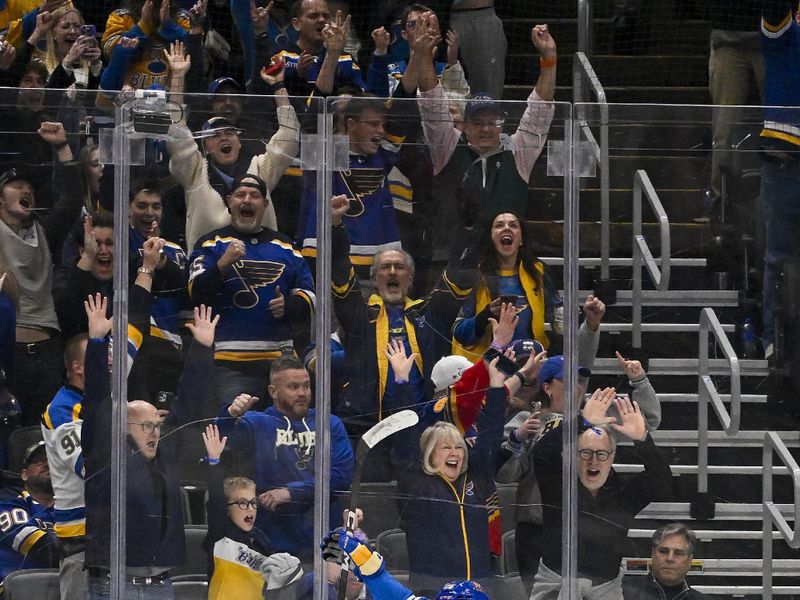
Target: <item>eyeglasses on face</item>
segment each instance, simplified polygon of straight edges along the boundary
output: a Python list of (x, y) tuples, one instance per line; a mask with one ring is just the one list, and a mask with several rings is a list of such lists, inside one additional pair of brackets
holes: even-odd
[(607, 461), (608, 459), (615, 452), (611, 451), (599, 450), (582, 449), (577, 451), (581, 458), (588, 461), (595, 457), (598, 461), (603, 462)]
[(141, 423), (133, 422), (129, 422), (128, 425), (138, 425), (141, 429), (144, 434), (149, 435), (155, 431), (161, 429), (161, 423), (145, 422), (139, 422)]
[(243, 510), (247, 510), (248, 508), (257, 509), (258, 507), (258, 500), (254, 498), (249, 500), (241, 499), (233, 502), (229, 502), (226, 506), (231, 506), (236, 505), (239, 509)]

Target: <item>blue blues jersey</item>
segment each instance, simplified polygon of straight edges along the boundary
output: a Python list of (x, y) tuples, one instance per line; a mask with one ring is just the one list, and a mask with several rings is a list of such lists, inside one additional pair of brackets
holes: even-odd
[[(51, 566), (27, 556), (36, 543), (57, 543), (53, 530), (54, 519), (52, 510), (41, 505), (26, 491), (12, 488), (0, 489), (0, 578), (5, 579), (10, 573), (23, 569), (46, 568)], [(42, 538), (49, 538), (42, 542)]]
[(765, 97), (764, 128), (761, 133), (762, 137), (773, 142), (773, 145), (793, 150), (800, 145), (800, 107), (800, 77), (800, 27), (794, 19), (792, 3), (779, 0), (765, 0), (763, 7), (764, 14), (761, 27), (763, 43), (763, 56), (765, 71)]
[[(229, 226), (199, 238), (192, 255), (189, 279), (189, 291), (194, 304), (203, 303), (214, 306), (216, 313), (221, 315), (215, 338), (215, 358), (219, 360), (242, 361), (271, 360), (293, 350), (291, 322), (306, 321), (313, 314), (315, 303), (314, 285), (308, 265), (300, 254), (278, 233), (268, 229), (252, 234), (241, 233)], [(222, 273), (216, 265), (231, 242), (237, 238), (245, 243), (246, 254)], [(285, 315), (281, 318), (274, 318), (268, 303), (276, 297), (278, 289), (285, 299)]]

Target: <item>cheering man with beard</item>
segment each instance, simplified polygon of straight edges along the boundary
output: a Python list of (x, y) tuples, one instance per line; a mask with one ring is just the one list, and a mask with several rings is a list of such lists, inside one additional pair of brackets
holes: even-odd
[(54, 497), (44, 441), (40, 441), (29, 447), (26, 451), (22, 470), (20, 474), (23, 484), (22, 489), (7, 487), (0, 490), (0, 528), (3, 534), (0, 538), (0, 579), (4, 579), (12, 572), (23, 569), (49, 568), (58, 566), (61, 546), (53, 530), (54, 519), (52, 510)]
[(211, 305), (221, 316), (215, 349), (215, 382), (217, 399), (220, 404), (228, 403), (241, 394), (263, 397), (266, 390), (270, 362), (281, 356), (294, 353), (292, 323), (307, 322), (312, 317), (315, 304), (314, 285), (308, 265), (287, 239), (277, 232), (262, 226), (263, 218), (270, 205), (266, 182), (256, 175), (246, 174), (235, 182), (228, 200), (231, 224), (202, 237), (195, 246), (191, 259), (189, 279), (189, 292), (193, 303)]

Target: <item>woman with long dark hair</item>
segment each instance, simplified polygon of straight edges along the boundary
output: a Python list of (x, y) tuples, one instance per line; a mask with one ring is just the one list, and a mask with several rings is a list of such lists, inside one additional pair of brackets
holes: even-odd
[(480, 257), (478, 266), (479, 278), (473, 291), (465, 301), (453, 329), (453, 352), (464, 356), (473, 361), (482, 356), (492, 341), (493, 323), (498, 318), (502, 302), (511, 302), (516, 306), (519, 322), (515, 330), (514, 339), (536, 339), (547, 349), (550, 341), (545, 332), (545, 320), (561, 302), (553, 285), (546, 273), (543, 263), (536, 257), (531, 247), (532, 236), (527, 232), (525, 224), (513, 213), (504, 212), (497, 215), (491, 220), (489, 230), (483, 233), (479, 247)]

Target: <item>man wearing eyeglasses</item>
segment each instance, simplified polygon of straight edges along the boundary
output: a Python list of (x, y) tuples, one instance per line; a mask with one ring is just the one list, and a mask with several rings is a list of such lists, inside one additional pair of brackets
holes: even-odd
[[(509, 136), (502, 136), (506, 115), (498, 99), (477, 91), (467, 103), (464, 113), (463, 133), (455, 127), (444, 90), (436, 75), (432, 60), (426, 60), (419, 75), (419, 104), (426, 143), (430, 150), (434, 174), (433, 197), (437, 199), (437, 223), (457, 223), (459, 212), (462, 221), (480, 224), (491, 214), (510, 212), (525, 218), (528, 201), (528, 185), (533, 166), (543, 149), (553, 116), (556, 70), (556, 44), (546, 25), (535, 25), (531, 31), (531, 41), (539, 56), (539, 77), (515, 132)], [(450, 232), (442, 231), (435, 243), (437, 253), (448, 247)], [(458, 198), (465, 192), (470, 199), (468, 207), (460, 208)], [(425, 26), (418, 18), (417, 27)]]
[(693, 531), (688, 527), (680, 523), (671, 523), (656, 529), (652, 537), (651, 572), (645, 577), (638, 575), (627, 575), (622, 582), (625, 600), (701, 600), (708, 597), (691, 588), (685, 580), (686, 575), (691, 568), (694, 550), (698, 541)]
[[(579, 425), (581, 430), (577, 442), (576, 468), (579, 481), (577, 492), (577, 573), (580, 597), (586, 599), (623, 600), (621, 561), (628, 544), (627, 533), (634, 523), (635, 515), (652, 501), (669, 501), (672, 496), (672, 478), (669, 466), (656, 447), (648, 432), (645, 419), (637, 403), (616, 395), (614, 388), (597, 389), (583, 407)], [(562, 454), (563, 426), (546, 433), (537, 444), (534, 459), (536, 477), (540, 485), (544, 518), (542, 556), (530, 600), (557, 600), (562, 588)], [(615, 433), (632, 440), (636, 461), (644, 463), (644, 471), (633, 475), (618, 475), (613, 468), (616, 446)], [(606, 415), (613, 402), (621, 421)]]

